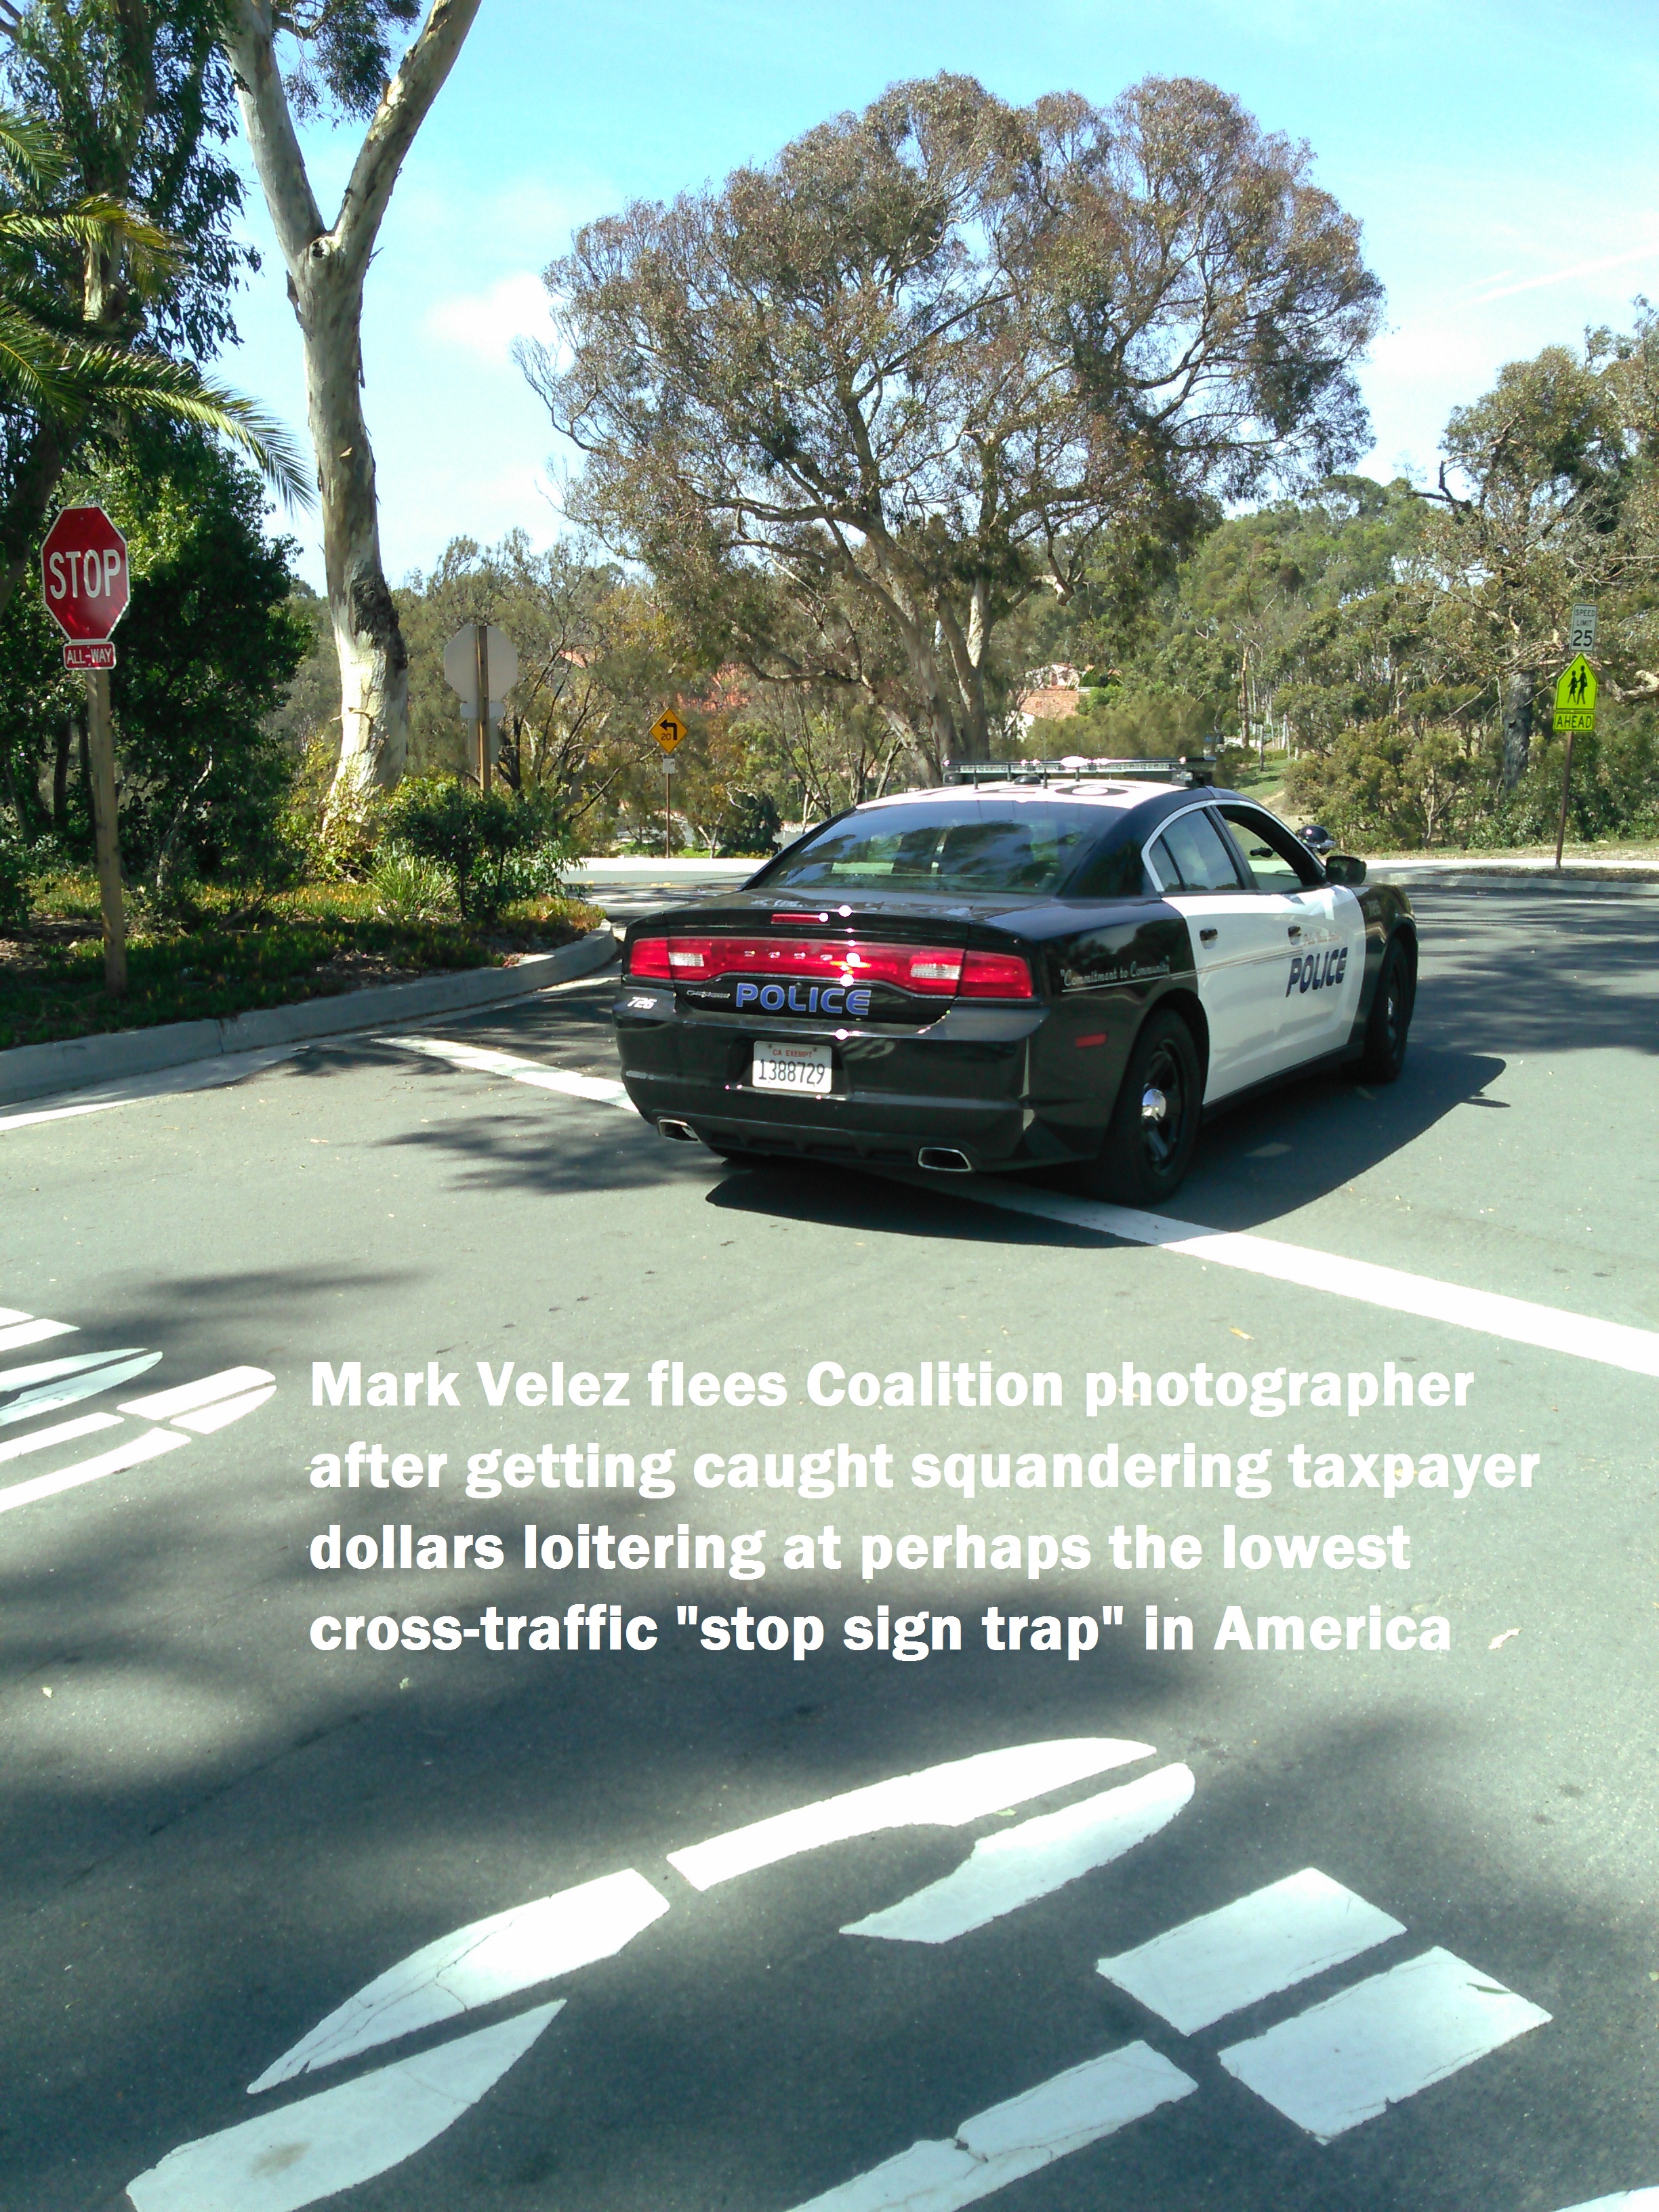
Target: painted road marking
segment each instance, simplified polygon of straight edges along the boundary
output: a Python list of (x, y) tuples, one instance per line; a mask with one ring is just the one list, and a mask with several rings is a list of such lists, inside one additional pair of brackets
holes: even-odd
[(1137, 2043), (1079, 2065), (962, 2123), (951, 2141), (920, 2141), (906, 2152), (795, 2209), (797, 2212), (955, 2212), (1192, 2093), (1197, 2083), (1144, 2043)]
[(0, 1489), (0, 1514), (131, 1468), (189, 1443), (191, 1438), (173, 1430), (153, 1429), (104, 1455)]
[(538, 1089), (616, 1107), (632, 1114), (635, 1111), (621, 1081), (551, 1068), (544, 1063), (499, 1050), (417, 1036), (375, 1035), (372, 1042), (442, 1060), (456, 1067), (477, 1073), (501, 1075)]
[[(240, 1365), (176, 1388), (124, 1402), (118, 1413), (150, 1419), (172, 1419), (173, 1427), (154, 1429), (102, 1454), (0, 1489), (0, 1512), (8, 1511), (129, 1469), (222, 1427), (254, 1410), (274, 1395), (275, 1379), (268, 1370)], [(130, 1349), (85, 1355), (0, 1371), (0, 1387), (27, 1385), (15, 1401), (0, 1410), (0, 1425), (27, 1419), (108, 1389), (154, 1367), (163, 1355)], [(97, 1413), (27, 1435), (0, 1448), (0, 1462), (121, 1425), (118, 1415)]]
[(319, 2070), (351, 2055), (493, 2002), (620, 1951), (635, 1936), (670, 1911), (669, 1901), (631, 1869), (477, 1921), (423, 1947), (357, 1992), (250, 2084), (248, 2094), (258, 2094), (304, 2072)]
[[(1547, 1351), (1562, 1352), (1644, 1375), (1659, 1376), (1659, 1332), (1650, 1331), (1247, 1234), (1224, 1232), (1151, 1213), (989, 1181), (952, 1186), (951, 1195), (981, 1205), (1079, 1226), (1120, 1239), (1422, 1318), (1443, 1322)], [(890, 1177), (920, 1188), (915, 1177)]]
[(499, 2081), (562, 2008), (559, 2000), (176, 2149), (127, 2185), (135, 2212), (293, 2212), (376, 2176), (404, 2160), (446, 2130)]
[(1565, 2212), (1659, 2212), (1659, 2186), (1617, 2193), (1565, 2209)]
[(76, 1333), (75, 1325), (50, 1319), (21, 1318), (0, 1329), (0, 1352), (8, 1351), (48, 1340), (65, 1334)]
[(1551, 2015), (1438, 1947), (1384, 1973), (1361, 1982), (1257, 2037), (1220, 2051), (1221, 2063), (1246, 2086), (1321, 2142), (1326, 2142), (1492, 2052), (1510, 2040), (1550, 2021)]
[(1110, 1863), (1167, 1826), (1191, 1800), (1195, 1784), (1189, 1767), (1172, 1764), (1130, 1783), (977, 1841), (969, 1857), (952, 1873), (891, 1906), (841, 1929), (842, 1934), (928, 1943), (949, 1942), (1057, 1890), (1095, 1869)]
[(868, 1834), (908, 1826), (957, 1826), (1008, 1806), (1152, 1755), (1152, 1746), (1122, 1740), (1080, 1738), (1023, 1745), (947, 1763), (834, 1796), (755, 1823), (668, 1855), (668, 1863), (700, 1891), (807, 1850)]
[(0, 1427), (33, 1418), (105, 1391), (149, 1370), (160, 1362), (162, 1354), (130, 1347), (117, 1351), (87, 1354), (0, 1371), (0, 1391), (16, 1388), (20, 1395), (0, 1409)]
[(1098, 1961), (1097, 1972), (1188, 2035), (1230, 2014), (1296, 1984), (1407, 1931), (1403, 1924), (1315, 1869), (1306, 1869), (1221, 1908), (1188, 1921), (1127, 1952)]
[(0, 1132), (100, 1112), (163, 1097), (233, 1085), (305, 1048), (297, 1043), (185, 1064), (144, 1077), (130, 1079), (49, 1098), (30, 1107), (0, 1115)]
[(119, 1416), (106, 1413), (94, 1413), (0, 1444), (0, 1463), (64, 1443), (74, 1441), (87, 1435), (121, 1425)]
[(173, 1420), (246, 1393), (262, 1403), (270, 1392), (260, 1392), (256, 1386), (274, 1385), (275, 1377), (269, 1370), (246, 1365), (222, 1370), (197, 1381), (122, 1403), (120, 1412), (151, 1420)]

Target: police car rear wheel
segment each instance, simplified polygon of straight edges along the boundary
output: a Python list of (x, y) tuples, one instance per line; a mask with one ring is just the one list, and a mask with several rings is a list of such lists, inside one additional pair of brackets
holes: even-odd
[(1188, 1026), (1176, 1013), (1153, 1013), (1136, 1039), (1100, 1152), (1086, 1176), (1096, 1194), (1120, 1203), (1139, 1205), (1160, 1203), (1173, 1194), (1186, 1174), (1198, 1135), (1201, 1097), (1199, 1056)]
[(1400, 1074), (1404, 1064), (1414, 996), (1414, 972), (1409, 948), (1397, 937), (1385, 952), (1376, 996), (1367, 1025), (1360, 1072), (1366, 1079), (1377, 1083), (1393, 1082)]

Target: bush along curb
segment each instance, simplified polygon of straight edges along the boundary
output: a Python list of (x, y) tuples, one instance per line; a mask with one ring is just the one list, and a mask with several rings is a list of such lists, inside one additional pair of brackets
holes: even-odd
[(506, 1002), (601, 970), (617, 953), (618, 941), (607, 924), (550, 953), (526, 955), (512, 967), (475, 969), (376, 986), (222, 1019), (204, 1019), (0, 1050), (0, 1105), (16, 1103), (210, 1059)]

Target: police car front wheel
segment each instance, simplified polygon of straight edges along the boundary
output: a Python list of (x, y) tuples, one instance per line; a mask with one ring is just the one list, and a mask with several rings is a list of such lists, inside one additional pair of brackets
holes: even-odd
[(1202, 1089), (1198, 1051), (1188, 1024), (1176, 1012), (1154, 1012), (1136, 1038), (1100, 1152), (1088, 1171), (1087, 1179), (1097, 1195), (1121, 1203), (1140, 1206), (1161, 1203), (1173, 1194), (1186, 1174), (1198, 1135)]

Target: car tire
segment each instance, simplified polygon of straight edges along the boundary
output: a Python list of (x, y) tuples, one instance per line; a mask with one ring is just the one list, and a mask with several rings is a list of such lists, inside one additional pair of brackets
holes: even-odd
[(1161, 1205), (1172, 1196), (1187, 1173), (1199, 1133), (1203, 1100), (1200, 1055), (1188, 1024), (1173, 1011), (1152, 1013), (1135, 1039), (1101, 1149), (1084, 1176), (1091, 1194), (1120, 1204), (1141, 1206)]
[(1395, 1081), (1403, 1068), (1414, 1000), (1415, 968), (1409, 945), (1402, 937), (1395, 936), (1386, 949), (1365, 1032), (1358, 1071), (1363, 1079), (1379, 1085)]

